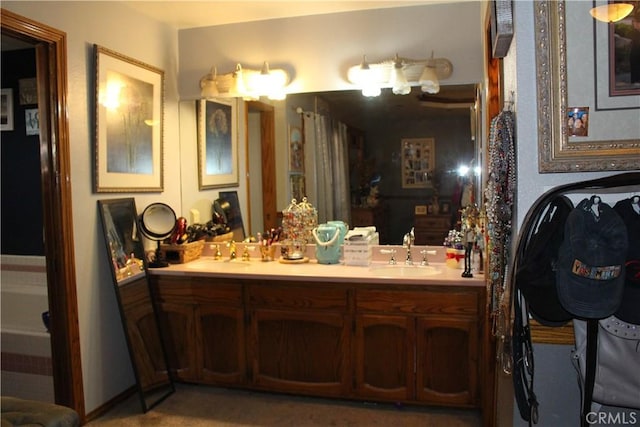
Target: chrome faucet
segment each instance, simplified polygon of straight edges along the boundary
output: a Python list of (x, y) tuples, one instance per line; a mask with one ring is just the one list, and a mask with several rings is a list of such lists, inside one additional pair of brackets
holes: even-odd
[(406, 257), (405, 264), (409, 265), (413, 264), (411, 252), (411, 248), (413, 244), (415, 239), (414, 229), (413, 226), (410, 232), (409, 232), (404, 235), (403, 242), (403, 248), (407, 248), (407, 253)]

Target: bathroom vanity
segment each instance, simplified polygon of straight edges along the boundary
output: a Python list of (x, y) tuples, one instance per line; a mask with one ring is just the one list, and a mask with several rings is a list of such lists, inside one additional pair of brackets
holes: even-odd
[(475, 408), (481, 408), (481, 386), (488, 362), (482, 338), (486, 332), (486, 297), (483, 275), (468, 280), (460, 277), (461, 271), (447, 268), (442, 262), (428, 267), (399, 265), (392, 266), (380, 261), (369, 267), (318, 264), (313, 261), (303, 264), (215, 259), (204, 257), (193, 262), (150, 271), (150, 287), (159, 311), (160, 327), (165, 341), (170, 368), (177, 381), (317, 396)]

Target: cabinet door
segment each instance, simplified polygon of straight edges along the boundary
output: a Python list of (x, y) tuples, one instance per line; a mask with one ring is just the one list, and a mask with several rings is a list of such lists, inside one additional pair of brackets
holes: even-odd
[(413, 399), (414, 394), (415, 340), (415, 332), (414, 321), (413, 317), (364, 314), (356, 316), (355, 341), (355, 382), (356, 394), (363, 397), (371, 397), (394, 400), (406, 400)]
[(478, 395), (478, 360), (479, 356), (478, 335), (478, 324), (472, 319), (450, 317), (444, 318), (419, 317), (417, 321), (417, 399), (429, 403), (468, 406), (478, 406), (479, 402)]
[(200, 370), (202, 382), (213, 384), (244, 384), (246, 380), (246, 365), (244, 323), (244, 313), (242, 309), (222, 307), (211, 305), (200, 305), (196, 310), (198, 345), (198, 366)]
[(153, 388), (159, 384), (166, 384), (167, 378), (166, 361), (164, 360), (161, 340), (153, 306), (149, 304), (149, 292), (147, 282), (145, 278), (121, 286), (119, 294), (121, 306), (126, 323), (124, 322), (131, 354), (136, 360), (135, 366), (139, 381), (144, 387)]
[(165, 302), (159, 302), (158, 307), (159, 326), (162, 333), (167, 355), (168, 362), (172, 375), (173, 379), (180, 381), (194, 381), (198, 380), (197, 360), (197, 346), (196, 331), (194, 321), (194, 306), (179, 303)]
[(253, 384), (259, 388), (280, 391), (329, 396), (340, 396), (348, 391), (350, 366), (349, 359), (350, 326), (349, 317), (338, 313), (311, 312), (284, 310), (255, 309), (251, 316), (251, 355)]

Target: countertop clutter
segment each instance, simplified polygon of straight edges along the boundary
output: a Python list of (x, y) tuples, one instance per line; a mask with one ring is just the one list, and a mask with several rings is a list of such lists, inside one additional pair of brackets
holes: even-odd
[[(428, 284), (470, 286), (484, 286), (484, 275), (474, 270), (474, 278), (461, 278), (462, 269), (448, 267), (445, 263), (445, 248), (437, 246), (415, 246), (411, 248), (413, 263), (409, 265), (405, 264), (407, 250), (401, 246), (387, 245), (377, 245), (372, 248), (372, 262), (367, 266), (358, 266), (339, 264), (329, 265), (317, 263), (314, 258), (315, 245), (308, 245), (307, 250), (309, 262), (295, 264), (279, 262), (277, 246), (275, 261), (263, 262), (260, 257), (260, 252), (255, 244), (245, 243), (236, 243), (237, 258), (231, 260), (225, 244), (206, 243), (201, 258), (192, 261), (159, 269), (150, 269), (151, 275), (178, 275), (239, 278), (259, 278), (269, 280), (286, 280), (301, 279), (322, 282), (330, 281), (341, 282), (360, 281), (365, 280), (370, 283)], [(426, 252), (427, 259), (427, 265), (421, 265)], [(397, 264), (388, 263), (392, 256)], [(221, 252), (217, 260), (214, 255), (217, 251)], [(248, 257), (241, 258), (242, 253), (248, 253)]]

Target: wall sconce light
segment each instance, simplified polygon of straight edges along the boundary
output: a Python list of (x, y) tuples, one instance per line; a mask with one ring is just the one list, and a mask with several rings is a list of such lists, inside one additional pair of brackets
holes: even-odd
[(289, 82), (289, 76), (287, 72), (281, 69), (270, 69), (268, 62), (265, 61), (261, 70), (257, 70), (244, 68), (238, 63), (234, 72), (218, 75), (217, 71), (214, 67), (211, 72), (201, 78), (200, 82), (201, 94), (202, 98), (223, 97), (241, 97), (245, 99), (257, 99), (264, 96), (274, 100), (283, 100), (286, 96), (286, 87)]
[(365, 57), (360, 65), (350, 67), (348, 71), (348, 80), (360, 88), (364, 96), (379, 96), (382, 88), (391, 87), (393, 94), (404, 95), (410, 93), (412, 86), (420, 86), (422, 91), (434, 94), (439, 92), (440, 86), (440, 80), (445, 79), (451, 76), (453, 69), (451, 62), (444, 58), (433, 58), (433, 52), (430, 59), (414, 59), (402, 58), (397, 55), (391, 60), (387, 60), (376, 63), (368, 63)]
[(623, 19), (631, 13), (634, 7), (632, 4), (624, 3), (611, 3), (596, 7), (595, 7), (590, 10), (590, 13), (592, 17), (600, 21), (608, 23), (615, 22), (619, 21)]

